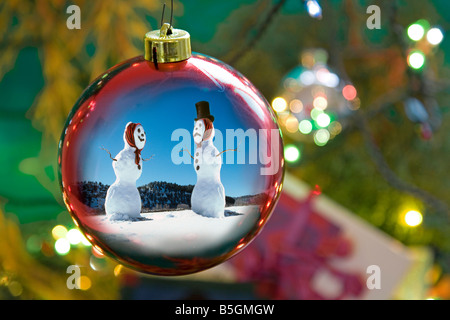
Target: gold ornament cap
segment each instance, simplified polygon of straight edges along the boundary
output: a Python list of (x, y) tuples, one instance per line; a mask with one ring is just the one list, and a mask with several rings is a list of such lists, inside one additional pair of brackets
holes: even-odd
[(164, 23), (160, 30), (154, 30), (147, 33), (144, 38), (145, 46), (145, 53), (144, 58), (155, 63), (166, 63), (183, 61), (191, 57), (191, 53), (190, 34), (184, 30), (178, 29), (173, 29), (170, 24)]

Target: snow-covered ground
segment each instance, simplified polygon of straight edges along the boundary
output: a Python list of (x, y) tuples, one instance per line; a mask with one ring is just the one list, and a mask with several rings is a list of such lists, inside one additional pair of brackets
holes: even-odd
[(211, 218), (202, 216), (195, 213), (191, 209), (176, 211), (172, 211), (141, 213), (142, 218), (138, 220), (111, 220), (105, 215), (89, 217), (87, 221), (88, 226), (98, 233), (107, 246), (116, 251), (132, 251), (137, 254), (155, 256), (161, 255), (168, 256), (205, 256), (217, 250), (224, 250), (224, 247), (237, 244), (239, 240), (243, 237), (256, 225), (260, 216), (259, 206), (255, 205), (229, 207), (225, 208), (225, 218)]

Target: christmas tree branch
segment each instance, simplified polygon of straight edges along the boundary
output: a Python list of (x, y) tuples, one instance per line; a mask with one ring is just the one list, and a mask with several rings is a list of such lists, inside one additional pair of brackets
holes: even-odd
[[(372, 161), (383, 178), (394, 188), (412, 195), (420, 199), (438, 212), (449, 214), (449, 208), (444, 202), (434, 196), (414, 185), (408, 183), (399, 178), (395, 172), (390, 167), (381, 151), (375, 142), (372, 134), (370, 130), (368, 119), (372, 118), (389, 106), (405, 99), (414, 91), (414, 77), (408, 68), (408, 84), (406, 88), (396, 88), (380, 96), (372, 103), (364, 108), (366, 110), (365, 114), (361, 109), (356, 110), (353, 117), (354, 123), (361, 133), (363, 137), (365, 145)], [(408, 47), (403, 38), (404, 31), (402, 26), (397, 23), (397, 10), (396, 1), (391, 1), (391, 15), (389, 19), (394, 40), (401, 49), (404, 61), (406, 62)], [(349, 82), (350, 78), (347, 73), (341, 53), (342, 52), (336, 36), (335, 32), (330, 32), (330, 41), (333, 52), (333, 61), (336, 69), (338, 69), (342, 79)], [(419, 76), (420, 85), (417, 87), (423, 91), (424, 76)], [(347, 14), (353, 10), (348, 7), (354, 4), (348, 0), (346, 8)], [(348, 31), (360, 29), (351, 24), (356, 22), (351, 19), (351, 23)], [(332, 28), (334, 31), (338, 28)]]
[(277, 4), (273, 5), (273, 6), (258, 29), (257, 29), (255, 37), (249, 42), (230, 59), (228, 63), (232, 65), (236, 64), (240, 60), (250, 51), (264, 34), (274, 17), (279, 11), (286, 1), (287, 0), (280, 0)]
[(369, 129), (369, 124), (366, 116), (359, 112), (355, 114), (356, 123), (364, 139), (364, 141), (370, 156), (378, 171), (389, 184), (396, 189), (410, 194), (420, 199), (438, 212), (442, 213), (449, 214), (448, 206), (441, 200), (421, 189), (400, 179), (392, 169), (391, 169), (381, 151), (374, 141), (373, 137)]

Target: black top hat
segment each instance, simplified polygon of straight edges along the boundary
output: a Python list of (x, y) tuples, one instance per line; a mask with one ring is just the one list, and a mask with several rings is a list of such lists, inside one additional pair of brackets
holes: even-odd
[(203, 118), (206, 118), (212, 121), (213, 122), (215, 117), (210, 114), (209, 103), (206, 101), (200, 101), (195, 104), (197, 112), (197, 118), (194, 120), (196, 121)]

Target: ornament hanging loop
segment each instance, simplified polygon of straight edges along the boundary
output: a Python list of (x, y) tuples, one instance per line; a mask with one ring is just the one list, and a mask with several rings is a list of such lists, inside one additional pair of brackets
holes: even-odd
[(154, 30), (147, 33), (144, 38), (145, 48), (145, 53), (144, 55), (145, 59), (154, 63), (157, 70), (158, 68), (158, 64), (163, 63), (179, 62), (187, 59), (191, 57), (191, 51), (190, 36), (188, 32), (180, 29), (175, 29), (172, 27), (173, 11), (173, 0), (171, 2), (171, 14), (170, 23), (163, 23), (164, 19), (165, 3), (164, 5), (161, 20), (161, 26), (159, 30)]
[(166, 23), (164, 23), (161, 28), (160, 31), (160, 37), (165, 37), (169, 36), (173, 33), (172, 30), (173, 29), (170, 24)]

